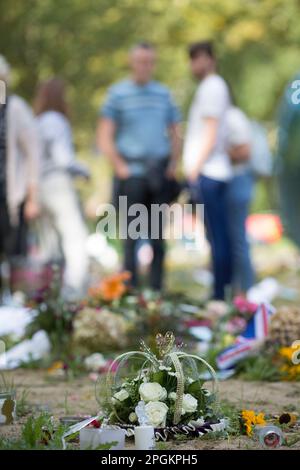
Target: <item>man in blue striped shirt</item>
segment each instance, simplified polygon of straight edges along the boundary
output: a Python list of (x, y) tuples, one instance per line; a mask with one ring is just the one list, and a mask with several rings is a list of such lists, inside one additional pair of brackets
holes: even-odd
[[(101, 111), (101, 115), (98, 131), (98, 143), (101, 150), (111, 162), (115, 175), (115, 182), (118, 188), (118, 195), (127, 196), (128, 207), (137, 203), (145, 204), (150, 210), (152, 204), (160, 204), (166, 201), (166, 180), (175, 178), (176, 167), (180, 151), (180, 133), (178, 128), (181, 118), (178, 110), (167, 87), (152, 79), (155, 66), (156, 53), (151, 45), (143, 43), (135, 46), (131, 51), (130, 55), (131, 77), (116, 84), (111, 87)], [(153, 250), (153, 258), (150, 275), (150, 286), (154, 289), (161, 289), (164, 253), (164, 246), (161, 233), (159, 238), (150, 240)], [(125, 243), (125, 268), (132, 273), (132, 286), (137, 286), (136, 241), (127, 236)], [(127, 217), (128, 226), (132, 218)]]

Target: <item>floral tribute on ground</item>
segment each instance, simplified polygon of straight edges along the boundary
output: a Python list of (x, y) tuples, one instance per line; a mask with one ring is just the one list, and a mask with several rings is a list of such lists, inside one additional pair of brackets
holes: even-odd
[[(139, 424), (136, 409), (138, 405), (143, 405), (149, 424), (155, 428), (155, 436), (157, 440), (166, 440), (179, 434), (189, 435), (194, 437), (203, 435), (208, 432), (225, 430), (226, 420), (221, 417), (217, 399), (217, 379), (213, 368), (203, 358), (183, 352), (181, 344), (176, 346), (174, 334), (169, 332), (164, 337), (159, 333), (156, 337), (156, 353), (149, 349), (142, 340), (142, 351), (131, 351), (118, 356), (111, 365), (106, 377), (100, 376), (97, 389), (97, 397), (106, 419), (110, 425), (115, 425), (126, 429), (129, 436), (133, 432), (134, 426)], [(213, 379), (212, 392), (203, 387), (203, 382), (200, 378), (200, 369), (204, 367), (209, 370)]]

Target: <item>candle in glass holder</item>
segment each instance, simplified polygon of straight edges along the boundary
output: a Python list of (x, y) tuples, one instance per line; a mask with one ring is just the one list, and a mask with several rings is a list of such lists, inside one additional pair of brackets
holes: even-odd
[(81, 429), (80, 432), (80, 448), (81, 450), (94, 449), (100, 446), (101, 442), (101, 429), (85, 427), (85, 428)]
[(155, 441), (154, 430), (153, 426), (148, 425), (144, 425), (142, 426), (136, 426), (135, 429), (135, 449), (138, 450), (153, 450), (155, 447)]
[(101, 444), (109, 444), (113, 443), (115, 444), (111, 445), (110, 450), (124, 450), (125, 446), (125, 435), (126, 433), (124, 429), (119, 429), (113, 426), (103, 426), (100, 439)]

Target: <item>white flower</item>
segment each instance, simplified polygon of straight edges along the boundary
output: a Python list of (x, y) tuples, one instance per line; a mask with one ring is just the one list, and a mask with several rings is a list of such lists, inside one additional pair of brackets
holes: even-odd
[(192, 413), (196, 411), (197, 410), (198, 402), (196, 398), (195, 398), (190, 394), (185, 394), (183, 395), (182, 406), (182, 415), (183, 415), (187, 413)]
[(121, 389), (119, 392), (115, 393), (113, 397), (115, 400), (122, 401), (126, 400), (129, 396), (128, 392), (124, 389)]
[(133, 423), (137, 421), (137, 416), (135, 412), (131, 412), (129, 415), (129, 421)]
[(153, 401), (146, 404), (145, 408), (146, 414), (149, 420), (151, 425), (155, 427), (165, 426), (166, 422), (166, 418), (168, 410), (168, 406), (165, 403), (157, 401)]
[(89, 356), (84, 359), (84, 364), (87, 370), (94, 371), (98, 371), (100, 368), (105, 366), (107, 362), (104, 358), (102, 354), (98, 353), (95, 353)]
[(179, 375), (175, 372), (168, 372), (168, 375), (176, 377)]
[(171, 367), (163, 366), (165, 365), (160, 365), (159, 368), (159, 370), (164, 371), (162, 370), (171, 371), (172, 370)]
[(159, 383), (153, 382), (149, 382), (147, 383), (142, 383), (139, 388), (139, 391), (141, 399), (146, 402), (157, 401), (161, 401), (165, 400), (167, 396), (167, 392), (165, 388), (160, 385)]
[(176, 392), (170, 392), (168, 396), (168, 397), (171, 401), (175, 401), (177, 397), (177, 396)]

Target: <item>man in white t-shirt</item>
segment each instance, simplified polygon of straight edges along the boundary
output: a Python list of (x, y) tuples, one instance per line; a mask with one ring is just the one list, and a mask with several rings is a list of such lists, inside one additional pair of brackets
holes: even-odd
[(225, 197), (227, 183), (232, 175), (230, 159), (226, 151), (226, 125), (225, 117), (230, 105), (230, 94), (226, 82), (216, 71), (216, 61), (212, 44), (208, 42), (199, 42), (190, 46), (189, 51), (191, 70), (196, 79), (200, 81), (191, 106), (189, 114), (183, 156), (185, 173), (190, 183), (197, 202), (204, 204), (205, 222), (208, 238), (211, 246), (213, 271), (215, 280), (213, 298), (218, 299), (224, 299), (227, 286), (231, 284), (232, 268), (231, 249), (228, 228), (228, 214)]

